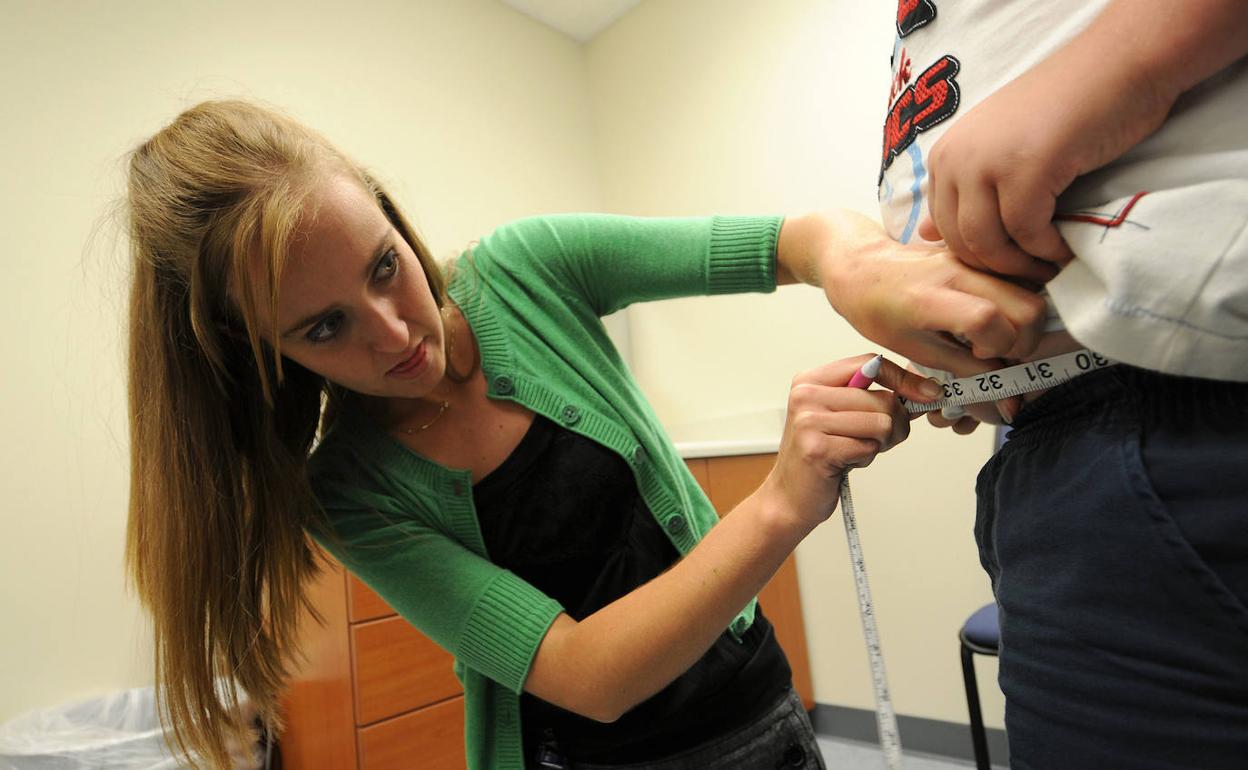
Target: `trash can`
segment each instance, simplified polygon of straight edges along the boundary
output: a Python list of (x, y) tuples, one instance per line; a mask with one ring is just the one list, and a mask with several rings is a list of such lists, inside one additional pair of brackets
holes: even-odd
[[(157, 714), (154, 689), (149, 687), (114, 693), (101, 697), (26, 712), (0, 726), (0, 770), (190, 770), (190, 766), (178, 760), (166, 743)], [(265, 764), (255, 748), (249, 751), (235, 751), (235, 770), (261, 770)]]

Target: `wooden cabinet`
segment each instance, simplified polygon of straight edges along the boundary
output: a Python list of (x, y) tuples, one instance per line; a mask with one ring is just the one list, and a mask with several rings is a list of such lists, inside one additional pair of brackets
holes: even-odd
[[(464, 767), (462, 690), (452, 671), (452, 658), (407, 623), (363, 583), (332, 562), (310, 588), (311, 600), (325, 622), (305, 619), (302, 637), (307, 660), (294, 678), (285, 702), (287, 727), (280, 743), (286, 770), (457, 770)], [(795, 564), (791, 556), (759, 597), (794, 671), (794, 684), (808, 711), (814, 704)], [(774, 454), (687, 460), (688, 467), (722, 516), (761, 484), (774, 462)]]
[(465, 765), (463, 738), (464, 721), (462, 690), (452, 671), (453, 658), (409, 625), (365, 585), (331, 561), (311, 589), (312, 602), (325, 621), (322, 625), (306, 617), (301, 635), (308, 658), (290, 687), (285, 703), (287, 727), (280, 743), (284, 767), (288, 770), (406, 770), (419, 767), (434, 770), (461, 770)]
[(412, 770), (416, 768), (463, 768), (465, 763), (464, 754), (464, 717), (461, 697), (446, 701), (359, 730), (360, 767), (369, 770)]

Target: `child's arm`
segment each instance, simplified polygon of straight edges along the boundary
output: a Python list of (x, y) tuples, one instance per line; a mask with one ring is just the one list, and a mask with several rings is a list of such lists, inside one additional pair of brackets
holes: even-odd
[[(703, 655), (747, 602), (756, 595), (800, 541), (831, 514), (836, 507), (840, 477), (848, 467), (861, 467), (908, 435), (909, 418), (891, 392), (847, 388), (850, 378), (869, 357), (862, 356), (833, 363), (796, 377), (789, 397), (787, 418), (775, 466), (764, 484), (714, 527), (697, 546), (668, 571), (579, 622), (563, 613), (555, 620), (540, 645), (524, 686), (525, 690), (555, 705), (603, 722), (612, 721), (677, 678)], [(876, 382), (925, 401), (921, 377), (886, 361)]]
[(920, 226), (919, 235), (931, 241), (942, 237), (957, 256), (972, 267), (1042, 281), (1056, 274), (1052, 263), (1063, 264), (1073, 256), (1052, 223), (1057, 197), (1079, 176), (1115, 160), (1161, 126), (1178, 96), (1248, 52), (1248, 8), (1242, 0), (1114, 0), (1081, 34), (1039, 64), (977, 105), (936, 143), (930, 157), (929, 217)]

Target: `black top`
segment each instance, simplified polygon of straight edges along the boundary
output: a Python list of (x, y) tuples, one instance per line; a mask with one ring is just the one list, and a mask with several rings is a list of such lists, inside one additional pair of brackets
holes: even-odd
[[(561, 603), (572, 618), (580, 620), (659, 575), (680, 557), (642, 500), (628, 464), (612, 450), (538, 416), (516, 449), (498, 468), (474, 486), (474, 501), (486, 550), (493, 562), (510, 570)], [(531, 765), (539, 744), (553, 742), (567, 758), (587, 762), (629, 763), (655, 760), (717, 737), (752, 721), (790, 686), (791, 670), (761, 610), (740, 643), (725, 632), (698, 662), (668, 686), (609, 725), (580, 716), (525, 693), (520, 698), (525, 755)]]

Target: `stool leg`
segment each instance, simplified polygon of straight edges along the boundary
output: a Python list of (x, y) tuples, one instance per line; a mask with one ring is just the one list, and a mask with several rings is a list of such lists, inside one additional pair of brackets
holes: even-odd
[(970, 722), (970, 727), (977, 770), (991, 770), (985, 732), (978, 693), (976, 677), (973, 662), (973, 652), (967, 647), (961, 644), (961, 657)]

